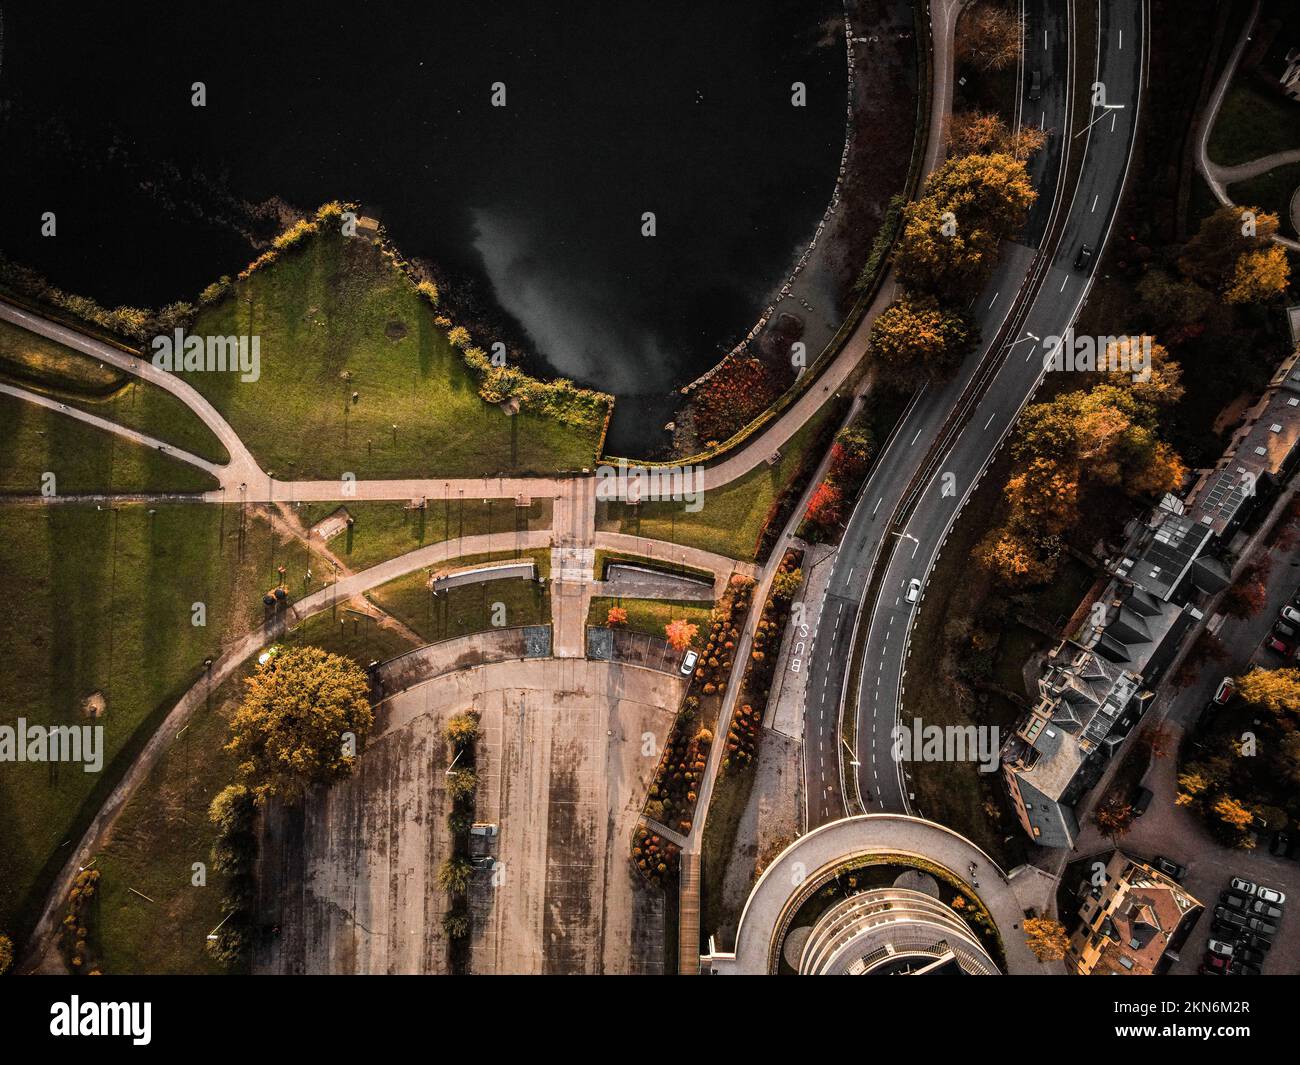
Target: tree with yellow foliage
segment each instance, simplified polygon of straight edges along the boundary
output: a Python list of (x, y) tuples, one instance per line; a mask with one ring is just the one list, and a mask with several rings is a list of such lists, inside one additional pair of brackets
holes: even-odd
[(1268, 669), (1256, 668), (1237, 679), (1238, 692), (1245, 701), (1277, 713), (1300, 711), (1300, 669), (1292, 668)]
[(871, 347), (883, 372), (892, 380), (915, 383), (917, 376), (932, 375), (945, 378), (954, 371), (975, 340), (973, 326), (963, 314), (942, 308), (933, 296), (904, 296), (887, 307), (874, 321), (870, 336)]
[(1224, 205), (1202, 221), (1198, 231), (1184, 247), (1178, 261), (1183, 274), (1217, 290), (1222, 290), (1232, 282), (1238, 261), (1243, 255), (1266, 246), (1279, 227), (1278, 214), (1261, 211), (1259, 207)]
[(1232, 304), (1263, 303), (1285, 292), (1289, 283), (1289, 262), (1284, 248), (1276, 243), (1269, 246), (1242, 254), (1236, 262), (1232, 280), (1225, 292), (1226, 301)]
[(1061, 923), (1048, 918), (1026, 918), (1022, 924), (1027, 944), (1039, 961), (1063, 960), (1069, 945), (1069, 936)]
[(950, 153), (955, 156), (975, 154), (1005, 153), (1021, 160), (1027, 159), (1046, 144), (1046, 133), (1040, 128), (1030, 125), (1023, 125), (1013, 132), (999, 115), (978, 110), (953, 113), (947, 122), (946, 135)]
[(1241, 803), (1227, 795), (1223, 795), (1214, 805), (1214, 811), (1224, 823), (1243, 833), (1250, 827), (1254, 819), (1253, 813)]

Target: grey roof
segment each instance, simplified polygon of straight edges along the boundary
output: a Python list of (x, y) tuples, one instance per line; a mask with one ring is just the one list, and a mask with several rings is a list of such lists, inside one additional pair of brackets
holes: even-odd
[(1166, 516), (1155, 532), (1153, 537), (1133, 566), (1129, 576), (1134, 584), (1158, 599), (1169, 600), (1194, 560), (1212, 534), (1212, 528), (1197, 522), (1190, 514), (1178, 515), (1171, 514)]

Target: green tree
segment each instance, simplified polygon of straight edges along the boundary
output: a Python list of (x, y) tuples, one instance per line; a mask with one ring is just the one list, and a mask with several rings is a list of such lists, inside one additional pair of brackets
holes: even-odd
[(349, 775), (373, 722), (366, 673), (350, 660), (309, 645), (284, 651), (268, 660), (248, 679), (244, 700), (230, 723), (231, 738), (226, 748), (237, 756), (239, 776), (260, 803), (273, 796), (292, 802), (299, 800), (307, 787), (317, 783), (328, 783)]

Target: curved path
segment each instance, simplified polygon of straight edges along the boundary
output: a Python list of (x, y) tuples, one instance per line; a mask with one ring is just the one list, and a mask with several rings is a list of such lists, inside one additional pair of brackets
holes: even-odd
[[(1277, 153), (1235, 167), (1223, 167), (1210, 161), (1208, 153), (1208, 143), (1220, 110), (1247, 44), (1250, 40), (1260, 12), (1261, 0), (1256, 0), (1201, 119), (1196, 144), (1196, 166), (1217, 199), (1222, 205), (1233, 205), (1227, 190), (1227, 184), (1263, 173), (1287, 162), (1300, 161), (1300, 150)], [(1275, 234), (1271, 240), (1292, 250), (1300, 251), (1300, 242)], [(1269, 164), (1271, 160), (1278, 160), (1256, 171), (1255, 166)]]
[[(820, 876), (854, 858), (887, 853), (917, 858), (945, 868), (979, 897), (999, 930), (1009, 972), (1014, 975), (1057, 975), (1061, 963), (1041, 962), (1030, 951), (1021, 928), (1023, 910), (1004, 873), (980, 848), (954, 831), (936, 823), (898, 814), (866, 814), (831, 822), (813, 830), (789, 845), (764, 871), (747, 900), (738, 924), (734, 961), (723, 955), (718, 971), (765, 975), (783, 923), (791, 916), (792, 902), (805, 892), (797, 892), (792, 885), (815, 885)], [(977, 867), (973, 880), (968, 871), (972, 862)]]

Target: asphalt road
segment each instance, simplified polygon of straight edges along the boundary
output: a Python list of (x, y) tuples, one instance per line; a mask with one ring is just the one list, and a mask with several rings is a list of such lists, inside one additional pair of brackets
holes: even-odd
[[(805, 775), (808, 827), (844, 816), (847, 808), (841, 791), (839, 719), (859, 609), (879, 548), (893, 551), (878, 595), (860, 622), (866, 627), (854, 748), (859, 763), (857, 779), (848, 781), (866, 812), (908, 812), (906, 785), (891, 754), (891, 732), (897, 722), (904, 688), (915, 608), (903, 596), (912, 578), (926, 583), (954, 518), (1041, 377), (1043, 348), (1027, 334), (1044, 338), (1063, 333), (1076, 315), (1091, 278), (1071, 265), (1082, 242), (1098, 250), (1104, 244), (1126, 175), (1142, 75), (1143, 10), (1125, 0), (1099, 0), (1098, 70), (1075, 74), (1105, 84), (1107, 103), (1122, 107), (1093, 107), (1096, 124), (1071, 136), (1070, 152), (1084, 152), (1079, 186), (1068, 204), (1062, 240), (1034, 295), (1024, 324), (996, 376), (918, 497), (902, 529), (891, 529), (890, 520), (941, 428), (1029, 278), (1036, 242), (1042, 241), (1050, 211), (1051, 192), (1045, 192), (1026, 229), (1024, 244), (1006, 244), (997, 271), (972, 307), (986, 345), (954, 381), (922, 391), (871, 476), (847, 528), (818, 618), (811, 667), (813, 677), (805, 709)], [(1069, 77), (1066, 15), (1040, 1), (1028, 4), (1025, 71), (1041, 70), (1041, 99), (1028, 101), (1032, 77), (1022, 78), (1022, 118), (1055, 131), (1036, 166), (1039, 179), (1053, 182), (1061, 164)]]

